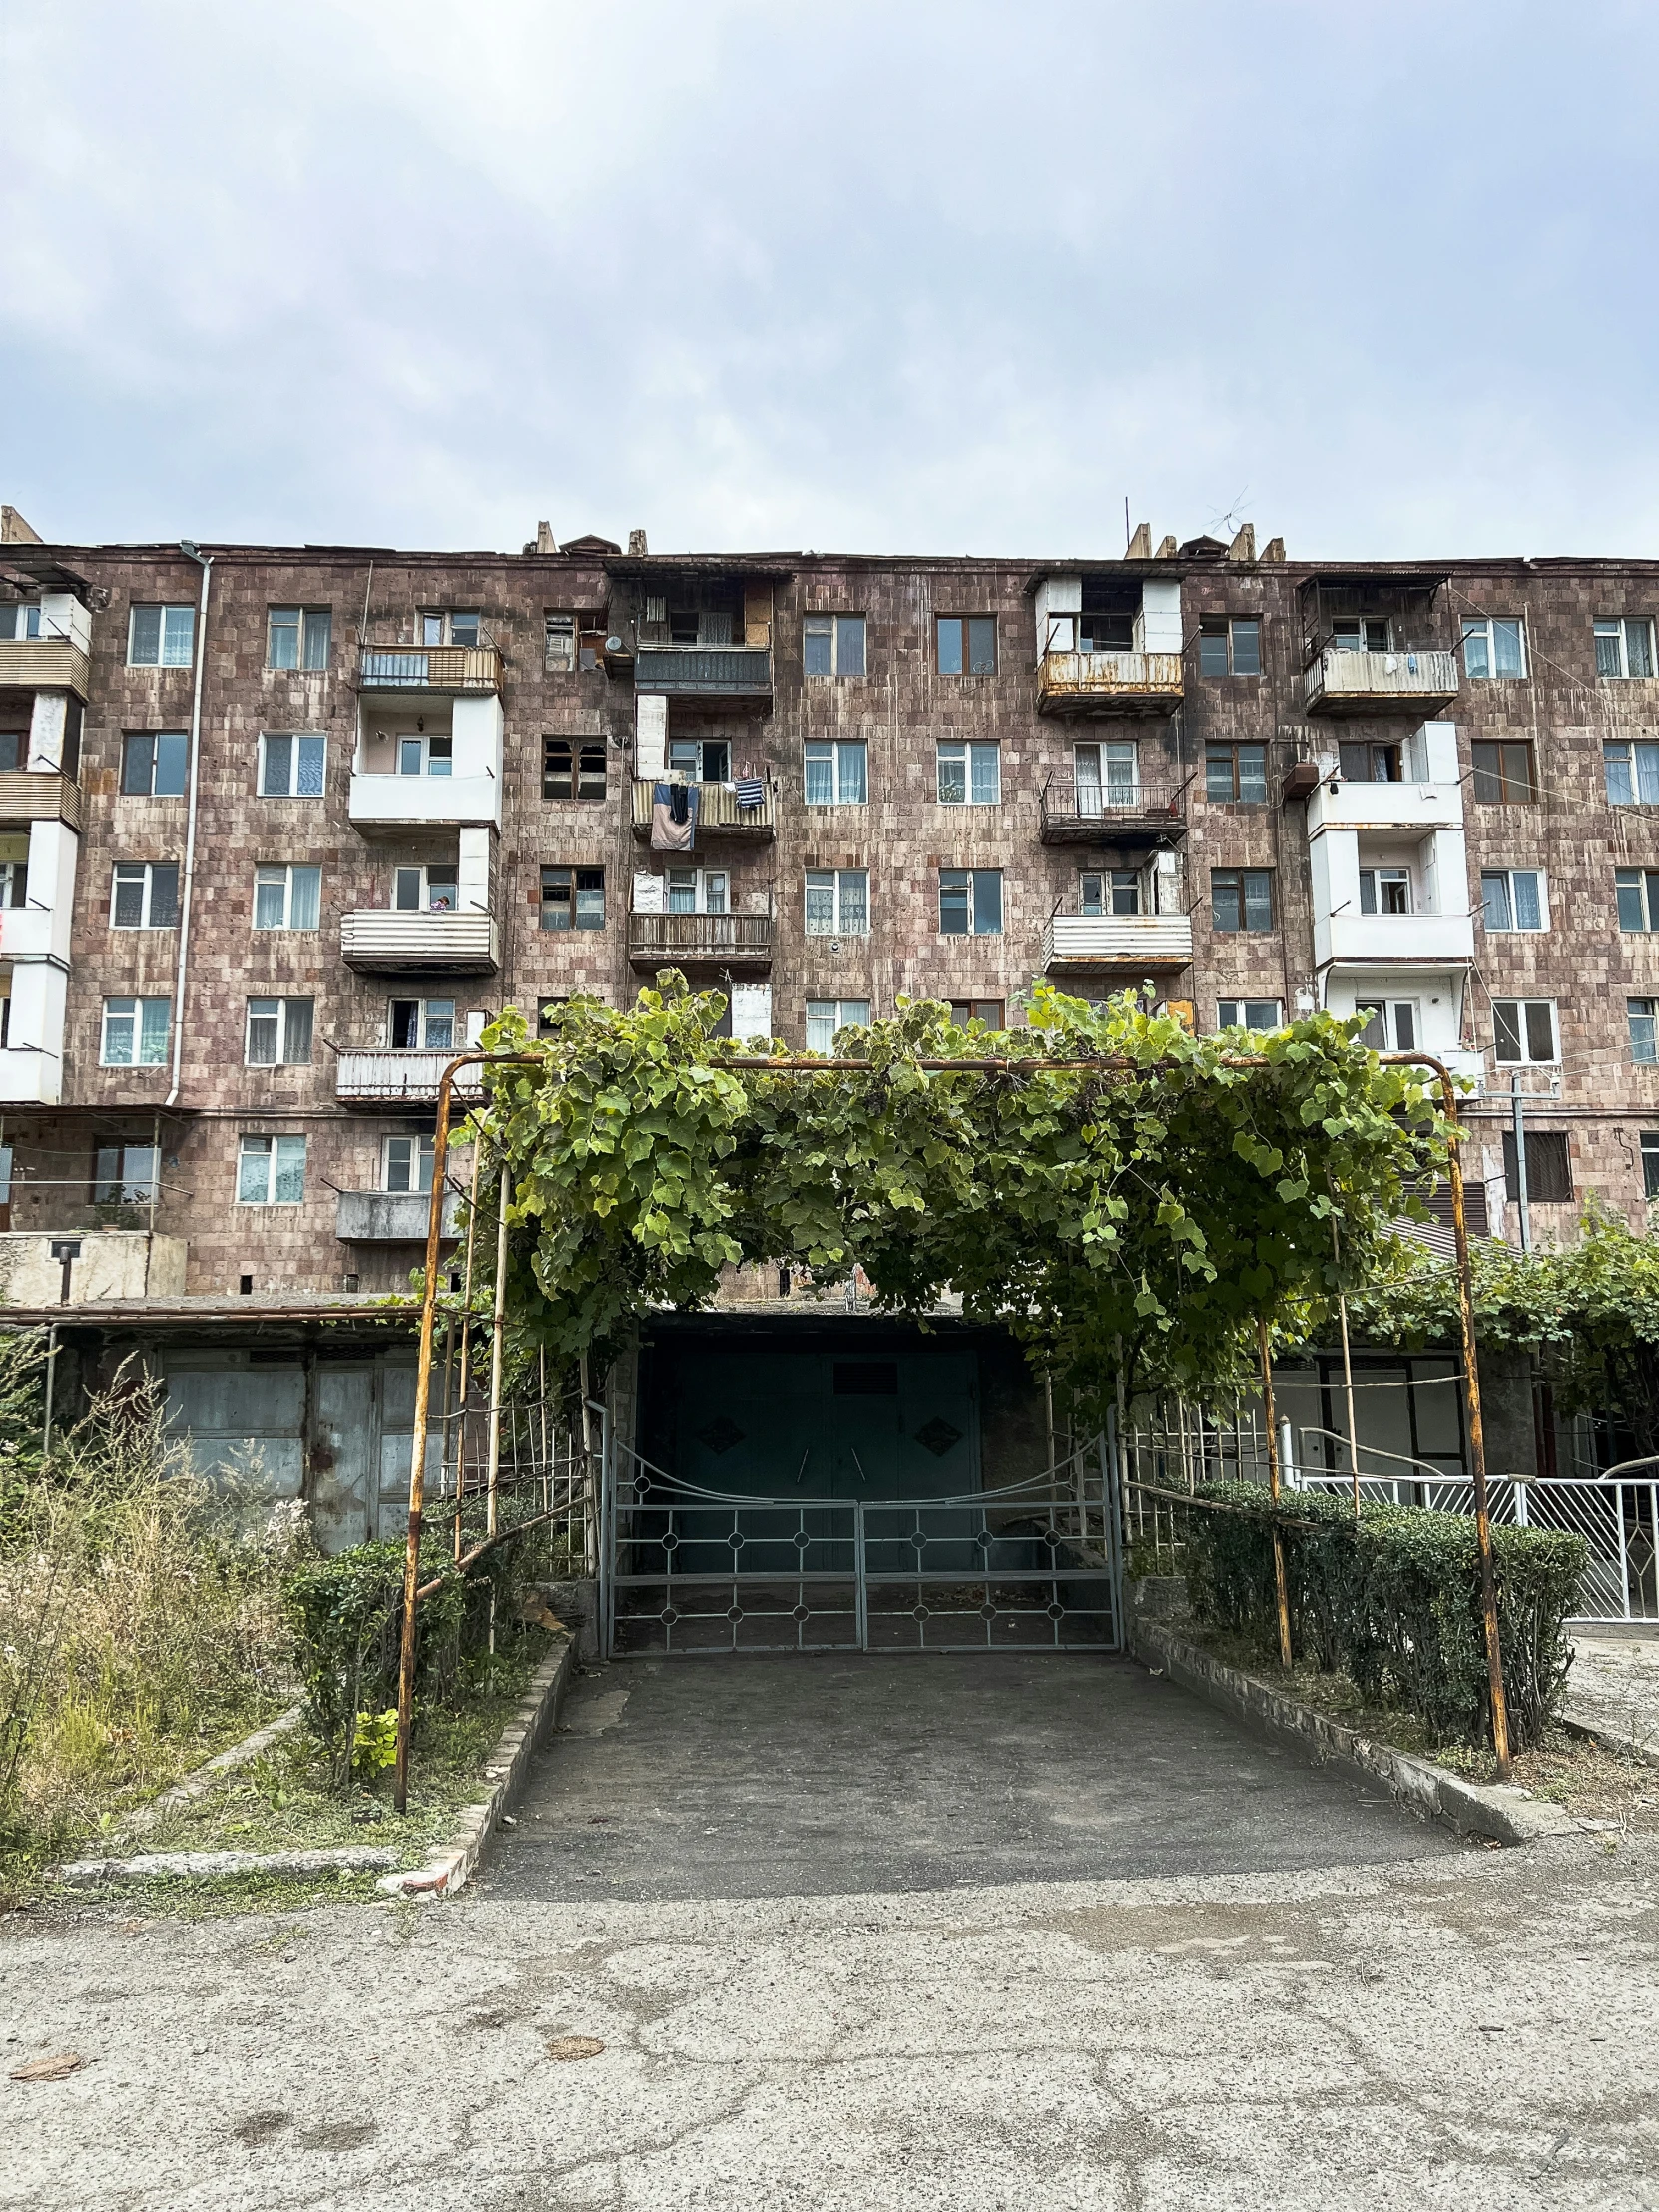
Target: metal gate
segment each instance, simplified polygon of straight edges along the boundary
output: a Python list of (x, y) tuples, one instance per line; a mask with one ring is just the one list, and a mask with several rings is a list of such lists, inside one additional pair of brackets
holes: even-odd
[(953, 1651), (1039, 1648), (1117, 1650), (1122, 1644), (1121, 1551), (1116, 1475), (1103, 1437), (1025, 1482), (955, 1496), (843, 1498), (723, 1493), (673, 1476), (607, 1436), (604, 1469), (604, 1610), (606, 1648), (611, 1655), (780, 1651)]

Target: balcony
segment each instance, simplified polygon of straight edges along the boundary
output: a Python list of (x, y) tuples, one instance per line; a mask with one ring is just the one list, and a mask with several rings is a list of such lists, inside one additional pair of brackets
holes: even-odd
[(703, 647), (641, 644), (636, 650), (634, 676), (636, 694), (741, 700), (770, 700), (773, 690), (771, 649), (766, 646)]
[(1374, 652), (1342, 650), (1328, 646), (1304, 673), (1304, 703), (1307, 713), (1343, 714), (1435, 711), (1453, 702), (1459, 690), (1456, 654), (1442, 650)]
[[(425, 1244), (429, 1232), (430, 1200), (428, 1194), (341, 1190), (337, 1194), (336, 1236), (341, 1243)], [(448, 1238), (456, 1235), (462, 1193), (452, 1188), (444, 1194), (441, 1233)]]
[(773, 958), (774, 924), (771, 915), (648, 914), (634, 913), (629, 916), (629, 961), (635, 968), (654, 973), (660, 967), (710, 965), (733, 969), (770, 970)]
[(28, 690), (60, 690), (72, 692), (85, 704), (89, 696), (90, 668), (89, 654), (82, 644), (68, 637), (41, 637), (27, 640), (0, 640), (0, 687), (13, 687)]
[[(386, 1107), (435, 1105), (443, 1068), (466, 1046), (458, 1045), (451, 1052), (384, 1048), (339, 1050), (335, 1063), (335, 1095), (340, 1104)], [(475, 1100), (482, 1095), (478, 1069), (463, 1069), (451, 1089), (455, 1100)]]
[(1051, 916), (1044, 930), (1042, 953), (1043, 972), (1055, 978), (1120, 971), (1128, 978), (1175, 973), (1191, 963), (1193, 951), (1191, 918), (1183, 914), (1147, 916), (1058, 914)]
[(1363, 914), (1353, 909), (1331, 914), (1320, 913), (1316, 902), (1314, 928), (1316, 964), (1322, 969), (1332, 965), (1385, 969), (1400, 966), (1454, 967), (1472, 964), (1474, 951), (1472, 915), (1465, 913)]
[(499, 928), (493, 917), (483, 912), (403, 912), (380, 909), (345, 914), (341, 920), (341, 955), (348, 966), (363, 973), (488, 975), (499, 967)]
[(84, 796), (79, 785), (67, 777), (53, 772), (0, 771), (0, 827), (15, 828), (41, 821), (61, 821), (78, 832), (84, 830)]
[(1180, 706), (1183, 694), (1182, 656), (1169, 652), (1098, 651), (1043, 653), (1038, 664), (1038, 706), (1044, 712), (1075, 715), (1167, 716)]
[(187, 1241), (142, 1230), (90, 1230), (57, 1232), (7, 1232), (0, 1235), (0, 1306), (35, 1308), (185, 1295)]
[(501, 828), (501, 779), (490, 775), (460, 776), (365, 774), (353, 773), (350, 781), (348, 811), (351, 824), (363, 836), (396, 835), (432, 829), (483, 826)]
[(495, 647), (363, 645), (359, 650), (357, 687), (360, 692), (411, 692), (452, 696), (500, 693), (502, 686), (503, 659)]
[[(760, 806), (740, 808), (731, 785), (704, 783), (691, 787), (699, 793), (697, 831), (699, 841), (706, 834), (728, 835), (756, 841), (770, 841), (776, 834), (776, 809), (774, 793), (769, 783)], [(632, 826), (635, 837), (647, 840), (651, 833), (654, 779), (643, 779), (633, 783)]]
[(1462, 787), (1459, 783), (1370, 782), (1337, 777), (1319, 782), (1308, 795), (1308, 834), (1312, 837), (1323, 831), (1399, 830), (1407, 832), (1462, 829), (1464, 820)]
[(1093, 783), (1080, 786), (1071, 778), (1053, 777), (1045, 785), (1040, 798), (1040, 835), (1044, 844), (1135, 847), (1165, 844), (1186, 833), (1184, 799), (1186, 787), (1162, 788), (1140, 783), (1128, 788)]

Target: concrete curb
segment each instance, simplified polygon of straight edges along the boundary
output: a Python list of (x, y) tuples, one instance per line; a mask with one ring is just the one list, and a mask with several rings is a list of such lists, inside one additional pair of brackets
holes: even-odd
[(1640, 1739), (1616, 1726), (1600, 1723), (1581, 1710), (1577, 1712), (1567, 1709), (1557, 1715), (1560, 1725), (1571, 1735), (1596, 1744), (1640, 1764), (1659, 1769), (1659, 1744), (1648, 1738)]
[(1396, 1800), (1423, 1818), (1443, 1819), (1460, 1833), (1491, 1838), (1512, 1845), (1598, 1830), (1602, 1824), (1582, 1822), (1562, 1808), (1513, 1785), (1474, 1785), (1430, 1760), (1371, 1740), (1255, 1677), (1243, 1673), (1210, 1656), (1165, 1621), (1130, 1617), (1129, 1653), (1252, 1728), (1288, 1742), (1321, 1765), (1336, 1760), (1383, 1783)]
[(567, 1640), (544, 1660), (532, 1676), (523, 1702), (504, 1730), (483, 1772), (493, 1785), (486, 1801), (463, 1809), (449, 1845), (422, 1866), (385, 1875), (377, 1887), (388, 1895), (452, 1896), (463, 1888), (478, 1864), (488, 1840), (522, 1790), (533, 1756), (555, 1723), (577, 1661), (575, 1642)]
[(217, 1786), (227, 1774), (260, 1757), (275, 1744), (293, 1732), (303, 1721), (304, 1708), (302, 1699), (232, 1747), (209, 1760), (146, 1805), (138, 1808), (120, 1825), (117, 1834), (123, 1837), (141, 1835), (158, 1824), (167, 1814), (196, 1802)]
[(111, 1881), (160, 1878), (193, 1881), (245, 1875), (301, 1876), (332, 1872), (370, 1873), (394, 1866), (399, 1855), (395, 1850), (377, 1847), (340, 1847), (265, 1854), (233, 1851), (142, 1854), (125, 1858), (97, 1859), (67, 1863), (55, 1870), (57, 1879), (71, 1886), (85, 1887)]

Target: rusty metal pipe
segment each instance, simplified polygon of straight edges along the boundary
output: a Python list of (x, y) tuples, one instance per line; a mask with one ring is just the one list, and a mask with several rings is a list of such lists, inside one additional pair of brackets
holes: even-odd
[(1273, 1545), (1281, 1662), (1288, 1671), (1293, 1663), (1288, 1593), (1288, 1580), (1279, 1514), (1281, 1487), (1269, 1331), (1266, 1316), (1258, 1316), (1258, 1333), (1269, 1471), (1269, 1484), (1273, 1510)]

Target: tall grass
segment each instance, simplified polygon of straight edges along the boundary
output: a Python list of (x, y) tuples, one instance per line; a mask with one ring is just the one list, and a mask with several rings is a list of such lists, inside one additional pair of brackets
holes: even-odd
[[(193, 1471), (185, 1444), (166, 1435), (163, 1386), (130, 1363), (77, 1425), (54, 1441), (47, 1464), (40, 1463), (37, 1425), (0, 1419), (0, 1850), (16, 1867), (59, 1855), (251, 1728), (292, 1694), (292, 1654), (281, 1601), (282, 1580), (310, 1550), (302, 1508), (255, 1506), (246, 1492), (214, 1486)], [(0, 1410), (23, 1400), (40, 1365), (40, 1347), (17, 1333), (0, 1338)]]

